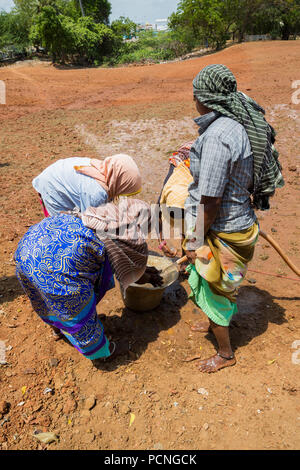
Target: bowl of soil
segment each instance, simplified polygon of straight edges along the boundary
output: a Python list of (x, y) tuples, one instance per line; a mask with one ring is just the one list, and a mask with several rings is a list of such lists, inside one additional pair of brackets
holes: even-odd
[(154, 267), (160, 271), (162, 271), (163, 283), (162, 287), (154, 287), (150, 284), (140, 284), (132, 283), (127, 289), (125, 295), (122, 295), (125, 306), (133, 311), (144, 312), (155, 309), (161, 302), (165, 289), (173, 284), (178, 278), (178, 270), (175, 264), (167, 258), (165, 257), (149, 255), (148, 259), (147, 266)]

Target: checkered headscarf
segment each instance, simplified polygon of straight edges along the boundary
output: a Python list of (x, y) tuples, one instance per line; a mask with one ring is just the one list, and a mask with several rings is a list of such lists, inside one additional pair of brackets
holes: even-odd
[(249, 138), (254, 158), (254, 185), (252, 190), (253, 202), (254, 206), (258, 209), (263, 210), (269, 209), (269, 199), (274, 193), (276, 188), (284, 186), (284, 182), (281, 172), (281, 166), (278, 160), (278, 153), (274, 146), (276, 132), (270, 124), (264, 118), (265, 110), (252, 99), (243, 93), (237, 91), (237, 83), (235, 78), (231, 71), (224, 65), (211, 65), (204, 68), (196, 77), (193, 82), (193, 91), (198, 101), (210, 109), (218, 112), (238, 122), (244, 126)]

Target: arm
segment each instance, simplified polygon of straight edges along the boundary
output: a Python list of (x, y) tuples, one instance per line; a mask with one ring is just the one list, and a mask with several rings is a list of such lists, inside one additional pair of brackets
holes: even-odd
[(165, 256), (169, 257), (173, 257), (176, 256), (177, 252), (177, 250), (169, 248), (166, 241), (164, 240), (162, 230), (162, 213), (160, 209), (159, 214), (159, 249), (163, 252)]
[[(199, 205), (197, 212), (197, 217), (190, 218), (187, 233), (188, 242), (186, 248), (188, 258), (191, 263), (194, 263), (196, 256), (195, 250), (200, 247), (211, 226), (217, 218), (225, 189), (229, 180), (231, 164), (231, 150), (228, 145), (215, 135), (209, 135), (203, 140), (202, 145), (199, 149), (195, 148), (194, 153), (190, 158), (193, 158), (194, 170), (197, 177), (194, 184), (193, 191), (198, 193), (201, 197), (200, 202), (204, 211), (202, 212)], [(193, 238), (193, 230), (196, 236)]]
[[(221, 196), (220, 198), (206, 196), (202, 196), (201, 199), (200, 204), (204, 206), (204, 221), (203, 219), (204, 227), (204, 237), (206, 236), (211, 226), (215, 220), (218, 214), (222, 200)], [(190, 263), (194, 264), (196, 257), (196, 252), (193, 250), (186, 250), (186, 255)]]

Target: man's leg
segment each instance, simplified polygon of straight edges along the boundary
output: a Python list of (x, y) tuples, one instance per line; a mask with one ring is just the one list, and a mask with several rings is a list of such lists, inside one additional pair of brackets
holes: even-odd
[(209, 373), (216, 372), (222, 368), (231, 366), (235, 365), (236, 361), (232, 349), (229, 336), (229, 328), (222, 326), (216, 324), (210, 320), (209, 326), (211, 330), (215, 336), (218, 344), (218, 353), (215, 355), (198, 363), (198, 367), (201, 372), (205, 372)]

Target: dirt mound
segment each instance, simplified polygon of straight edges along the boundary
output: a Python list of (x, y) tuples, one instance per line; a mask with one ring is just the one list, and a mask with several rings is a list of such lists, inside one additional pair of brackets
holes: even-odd
[[(19, 240), (31, 225), (41, 220), (42, 214), (37, 197), (31, 185), (31, 179), (54, 160), (71, 156), (102, 156), (125, 151), (136, 158), (144, 177), (143, 199), (156, 203), (168, 164), (167, 156), (183, 142), (197, 137), (197, 130), (192, 119), (196, 114), (192, 100), (192, 79), (204, 65), (215, 63), (225, 63), (236, 75), (240, 89), (250, 95), (266, 108), (267, 117), (276, 129), (286, 186), (272, 199), (272, 211), (258, 214), (260, 223), (285, 249), (296, 265), (300, 265), (299, 242), (299, 151), (300, 107), (292, 104), (292, 82), (299, 78), (300, 41), (253, 43), (238, 45), (213, 55), (181, 62), (148, 66), (111, 69), (62, 69), (48, 64), (0, 68), (0, 79), (5, 81), (7, 90), (7, 106), (0, 106), (1, 195), (0, 335), (0, 449), (298, 449), (300, 444), (299, 365), (299, 283), (250, 272), (240, 291), (239, 311), (230, 328), (233, 345), (236, 351), (237, 365), (213, 375), (204, 375), (197, 371), (195, 363), (183, 363), (185, 357), (200, 354), (205, 358), (216, 350), (212, 336), (191, 333), (189, 325), (201, 316), (189, 300), (187, 280), (179, 282), (166, 292), (162, 304), (152, 312), (138, 315), (124, 307), (118, 288), (108, 294), (98, 306), (107, 334), (115, 339), (126, 337), (131, 342), (131, 354), (97, 370), (65, 341), (54, 342), (49, 329), (34, 313), (14, 274), (13, 254)], [(264, 240), (260, 240), (250, 269), (296, 278)], [(59, 438), (48, 444), (40, 443), (33, 433), (54, 432)], [(157, 251), (157, 244), (151, 241), (151, 247)]]

